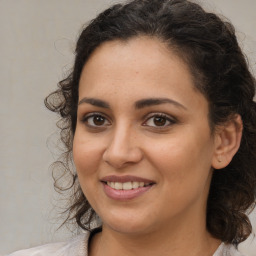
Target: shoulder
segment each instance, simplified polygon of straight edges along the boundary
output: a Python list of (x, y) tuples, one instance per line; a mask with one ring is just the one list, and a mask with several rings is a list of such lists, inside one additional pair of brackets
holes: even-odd
[(80, 235), (65, 242), (53, 243), (48, 244), (36, 247), (18, 251), (6, 256), (74, 256), (72, 255), (81, 256), (85, 256), (87, 255), (88, 247), (88, 241), (90, 233), (88, 231), (86, 234)]
[(242, 254), (236, 249), (236, 247), (234, 245), (230, 244), (226, 244), (222, 243), (214, 254), (213, 256), (247, 256)]

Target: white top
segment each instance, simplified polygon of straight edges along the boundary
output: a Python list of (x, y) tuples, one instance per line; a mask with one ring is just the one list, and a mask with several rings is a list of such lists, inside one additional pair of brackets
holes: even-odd
[(18, 251), (13, 253), (7, 256), (88, 256), (88, 242), (90, 234), (88, 231), (87, 233), (78, 236), (65, 242), (53, 243), (48, 244), (28, 249)]
[[(90, 235), (89, 231), (88, 232), (84, 234), (76, 237), (65, 242), (47, 244), (42, 246), (37, 247), (19, 251), (13, 253), (7, 256), (88, 256), (88, 242)], [(227, 245), (223, 243), (222, 243), (216, 251), (213, 256), (244, 256), (232, 245)]]

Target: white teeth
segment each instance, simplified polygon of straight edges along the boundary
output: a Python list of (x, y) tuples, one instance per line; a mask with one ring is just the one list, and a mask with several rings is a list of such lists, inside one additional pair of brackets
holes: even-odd
[(132, 182), (132, 188), (135, 189), (139, 187), (139, 182)]
[(132, 182), (127, 182), (123, 183), (123, 190), (128, 190), (132, 189)]
[(123, 183), (119, 182), (107, 182), (107, 185), (114, 189), (119, 190), (128, 190), (135, 189), (140, 187), (144, 187), (145, 183), (144, 182), (140, 182), (134, 181), (132, 182), (127, 182)]
[(123, 188), (123, 184), (119, 182), (115, 182), (114, 184), (114, 188), (118, 190), (124, 189)]

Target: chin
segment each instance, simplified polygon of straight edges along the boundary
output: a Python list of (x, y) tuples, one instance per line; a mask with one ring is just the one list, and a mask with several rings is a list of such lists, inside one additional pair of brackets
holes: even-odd
[(116, 232), (120, 233), (133, 235), (147, 233), (153, 230), (153, 225), (152, 221), (150, 221), (152, 223), (149, 223), (150, 218), (147, 216), (139, 216), (135, 214), (134, 215), (122, 214), (117, 214), (117, 216), (113, 216), (113, 215), (103, 219), (102, 221), (103, 223), (103, 227), (109, 228), (110, 229)]
[(110, 229), (116, 232), (128, 235), (136, 235), (148, 233), (150, 231), (147, 228), (142, 225), (138, 225), (135, 223), (130, 223), (124, 222), (122, 225), (121, 223), (117, 224), (115, 223), (103, 224), (103, 227), (106, 226)]

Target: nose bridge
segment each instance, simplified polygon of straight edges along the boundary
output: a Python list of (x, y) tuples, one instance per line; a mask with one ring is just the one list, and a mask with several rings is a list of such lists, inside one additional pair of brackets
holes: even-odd
[(129, 147), (132, 147), (132, 137), (130, 136), (134, 136), (134, 132), (131, 130), (133, 129), (130, 124), (128, 124), (124, 122), (121, 123), (117, 125), (113, 132), (113, 135), (112, 140), (114, 148), (116, 147), (124, 150), (125, 151), (129, 149)]
[(116, 168), (120, 168), (125, 165), (129, 163), (134, 163), (139, 162), (142, 156), (142, 153), (138, 146), (136, 138), (136, 132), (131, 125), (127, 124), (123, 122), (118, 124), (117, 124), (115, 128), (113, 128), (113, 132), (103, 156), (104, 160)]

